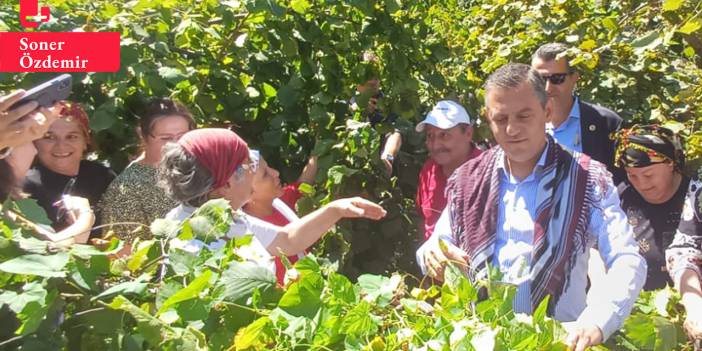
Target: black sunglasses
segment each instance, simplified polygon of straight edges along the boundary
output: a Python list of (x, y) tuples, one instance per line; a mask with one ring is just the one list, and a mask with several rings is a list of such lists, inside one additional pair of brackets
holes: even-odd
[(542, 76), (545, 80), (555, 85), (559, 85), (563, 83), (568, 75), (572, 74), (574, 72), (569, 72), (565, 73), (557, 73), (553, 74), (543, 75)]

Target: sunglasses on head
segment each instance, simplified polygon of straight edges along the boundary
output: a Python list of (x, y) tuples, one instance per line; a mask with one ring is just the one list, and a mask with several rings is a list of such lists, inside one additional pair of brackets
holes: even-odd
[(543, 79), (555, 85), (559, 85), (563, 83), (568, 75), (572, 74), (574, 72), (569, 72), (565, 73), (561, 73), (549, 74), (542, 75)]
[(245, 171), (249, 171), (253, 173), (257, 171), (260, 159), (261, 158), (259, 150), (249, 149), (249, 162), (245, 164), (240, 164), (235, 171), (237, 178), (239, 178), (243, 175)]

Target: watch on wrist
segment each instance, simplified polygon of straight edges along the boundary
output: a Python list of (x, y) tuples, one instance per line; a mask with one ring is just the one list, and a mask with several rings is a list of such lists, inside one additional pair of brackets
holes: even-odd
[(394, 162), (394, 156), (391, 154), (386, 154), (381, 157), (382, 160), (386, 160), (392, 163)]

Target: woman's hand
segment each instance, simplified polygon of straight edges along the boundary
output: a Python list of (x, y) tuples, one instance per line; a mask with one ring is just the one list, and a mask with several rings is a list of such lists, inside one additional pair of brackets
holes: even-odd
[(683, 304), (685, 307), (687, 314), (684, 324), (684, 328), (688, 335), (691, 340), (702, 340), (702, 314), (699, 312), (702, 311), (702, 297), (696, 296), (693, 298), (688, 298), (687, 300), (683, 300)]
[(386, 215), (386, 211), (380, 206), (368, 200), (358, 197), (346, 198), (333, 201), (329, 206), (337, 211), (340, 218), (367, 218), (377, 220), (381, 219)]
[(72, 238), (74, 242), (83, 244), (88, 242), (91, 230), (95, 222), (96, 218), (92, 210), (88, 199), (81, 197), (67, 195), (63, 197), (61, 205), (68, 211), (71, 224), (66, 228), (57, 233), (47, 235), (51, 241), (63, 241)]
[(38, 104), (36, 101), (31, 101), (10, 110), (10, 106), (21, 99), (27, 93), (23, 90), (18, 90), (6, 96), (0, 96), (0, 150), (9, 147), (14, 147), (28, 143), (43, 136), (49, 128), (53, 121), (57, 119), (60, 113), (60, 108), (58, 104), (48, 108), (41, 108), (37, 110)]

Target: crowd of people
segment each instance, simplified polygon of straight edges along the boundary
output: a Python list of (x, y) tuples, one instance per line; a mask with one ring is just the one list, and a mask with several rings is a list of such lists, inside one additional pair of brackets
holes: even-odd
[[(486, 120), (497, 146), (482, 150), (473, 141), (474, 120), (458, 101), (439, 100), (415, 129), (424, 134), (429, 157), (420, 171), (416, 199), (424, 242), (415, 255), (423, 272), (441, 282), (446, 265), (451, 261), (464, 268), (471, 281), (486, 278), (490, 266), (499, 267), (505, 282), (518, 288), (513, 305), (515, 312), (531, 313), (548, 296), (548, 314), (560, 321), (574, 323), (567, 341), (577, 351), (602, 342), (622, 326), (641, 290), (675, 286), (687, 311), (702, 311), (702, 181), (699, 175), (686, 174), (684, 149), (676, 133), (659, 125), (628, 125), (612, 110), (582, 100), (575, 92), (579, 76), (564, 55), (568, 47), (556, 42), (539, 47), (530, 64), (510, 63), (491, 73), (484, 85)], [(148, 231), (133, 230), (158, 218), (184, 220), (210, 199), (225, 199), (236, 214), (226, 239), (252, 234), (253, 260), (275, 272), (282, 284), (285, 270), (281, 255), (294, 263), (341, 218), (382, 219), (385, 209), (360, 197), (338, 199), (300, 218), (294, 205), (301, 196), (300, 184), (314, 182), (318, 159), (311, 157), (296, 182), (283, 185), (277, 172), (233, 130), (216, 128), (198, 128), (187, 107), (169, 98), (152, 99), (140, 115), (138, 130), (142, 152), (119, 176), (99, 162), (84, 159), (92, 146), (88, 115), (80, 103), (63, 101), (49, 108), (38, 108), (36, 101), (9, 108), (25, 94), (20, 90), (0, 98), (0, 200), (32, 197), (45, 210), (54, 230), (35, 225), (36, 233), (48, 240), (65, 243), (87, 243), (89, 239), (113, 232), (129, 245), (135, 235), (148, 235)], [(377, 77), (356, 86), (359, 93), (371, 95), (364, 112), (371, 124), (391, 124), (396, 116), (383, 115), (376, 106), (382, 94)], [(403, 139), (397, 129), (383, 136), (380, 158), (390, 175)], [(688, 312), (684, 327), (692, 339), (702, 339), (702, 315)], [(195, 240), (178, 243), (185, 251), (222, 246), (224, 239), (208, 244)], [(6, 209), (3, 214), (6, 220), (28, 222), (20, 214)], [(606, 289), (596, 300), (588, 300), (587, 295)], [(596, 271), (596, 258), (603, 268)], [(354, 99), (350, 108), (359, 109)]]

